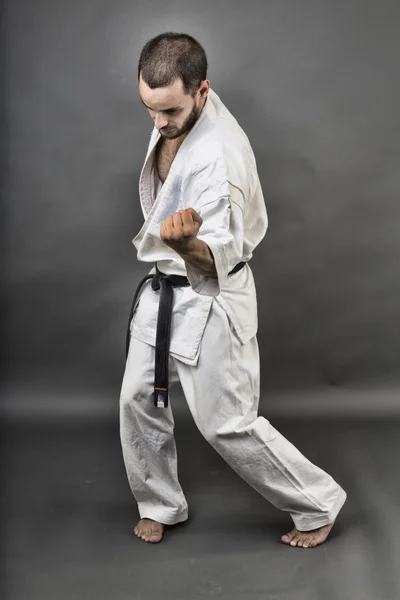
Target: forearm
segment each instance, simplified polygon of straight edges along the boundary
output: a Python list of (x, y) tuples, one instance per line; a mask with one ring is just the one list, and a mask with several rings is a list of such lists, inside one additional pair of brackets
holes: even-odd
[(179, 254), (188, 265), (195, 271), (201, 275), (208, 277), (212, 277), (217, 278), (217, 272), (215, 268), (214, 258), (207, 244), (195, 237), (190, 243), (190, 245), (183, 251), (178, 251)]

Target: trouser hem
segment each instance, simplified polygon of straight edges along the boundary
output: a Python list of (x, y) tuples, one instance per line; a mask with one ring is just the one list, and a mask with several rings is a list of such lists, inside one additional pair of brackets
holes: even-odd
[(332, 509), (330, 511), (319, 516), (318, 515), (302, 516), (291, 515), (296, 528), (300, 531), (308, 531), (322, 527), (331, 523), (335, 520), (346, 500), (347, 496), (346, 492), (341, 487)]
[(147, 518), (166, 525), (174, 525), (188, 520), (188, 509), (186, 509), (177, 514), (175, 511), (166, 509), (158, 506), (152, 507), (145, 507), (141, 508), (139, 505), (139, 514), (141, 519)]

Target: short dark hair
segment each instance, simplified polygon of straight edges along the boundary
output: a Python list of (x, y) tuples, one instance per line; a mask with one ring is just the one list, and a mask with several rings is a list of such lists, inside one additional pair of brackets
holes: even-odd
[(208, 64), (206, 54), (200, 43), (188, 34), (167, 32), (150, 39), (144, 46), (140, 56), (138, 68), (138, 79), (142, 78), (151, 89), (168, 86), (179, 77), (182, 81), (185, 93), (194, 96), (201, 82), (206, 80)]

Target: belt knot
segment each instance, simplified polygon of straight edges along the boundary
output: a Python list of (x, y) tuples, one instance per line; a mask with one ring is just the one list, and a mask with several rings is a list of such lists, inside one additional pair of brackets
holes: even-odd
[(152, 289), (155, 291), (159, 290), (161, 286), (161, 279), (166, 278), (166, 275), (163, 273), (159, 271), (153, 275), (153, 277), (151, 283)]

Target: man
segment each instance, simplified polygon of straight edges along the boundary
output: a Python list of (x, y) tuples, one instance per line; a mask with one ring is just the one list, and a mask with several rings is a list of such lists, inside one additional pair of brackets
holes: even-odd
[(129, 482), (142, 518), (134, 530), (137, 537), (148, 542), (160, 542), (166, 527), (188, 519), (188, 507), (178, 479), (173, 416), (169, 402), (168, 386), (179, 380), (195, 422), (202, 434), (239, 475), (279, 509), (289, 512), (296, 527), (281, 538), (284, 543), (302, 547), (313, 547), (325, 541), (346, 498), (346, 493), (329, 475), (311, 463), (263, 417), (257, 417), (260, 373), (257, 339), (257, 315), (256, 292), (249, 262), (253, 251), (266, 234), (267, 216), (254, 156), (247, 136), (210, 86), (205, 52), (197, 41), (185, 34), (165, 33), (149, 41), (142, 50), (138, 71), (140, 97), (155, 124), (139, 183), (140, 197), (145, 223), (133, 242), (138, 252), (138, 259), (156, 264), (135, 299), (130, 321), (129, 348), (120, 399), (121, 444)]

